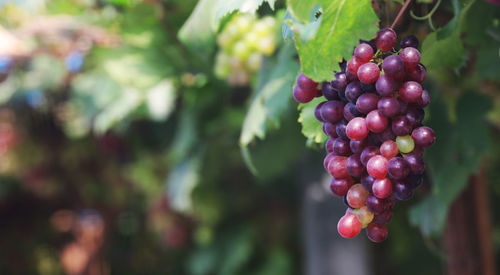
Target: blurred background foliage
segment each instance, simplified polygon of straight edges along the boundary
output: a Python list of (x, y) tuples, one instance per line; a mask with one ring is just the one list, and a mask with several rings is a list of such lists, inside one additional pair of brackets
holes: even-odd
[[(281, 27), (276, 31), (277, 45), (275, 53), (264, 57), (259, 71), (253, 75), (246, 86), (231, 86), (214, 75), (217, 35), (238, 11), (274, 16), (279, 24), (285, 18), (283, 37), (290, 37), (295, 30), (303, 40), (316, 27), (312, 21), (304, 25), (285, 13), (285, 1), (257, 0), (236, 1), (210, 0), (20, 0), (0, 2), (0, 145), (0, 274), (239, 274), (280, 275), (301, 274), (303, 269), (301, 206), (304, 182), (318, 180), (321, 176), (321, 155), (315, 142), (320, 141), (309, 107), (302, 108), (301, 121), (306, 138), (300, 133), (299, 112), (291, 99), (292, 84), (300, 68), (293, 41), (281, 39)], [(372, 247), (376, 274), (439, 274), (443, 256), (438, 245), (448, 206), (466, 185), (468, 176), (484, 165), (489, 174), (494, 226), (494, 245), (497, 252), (500, 247), (500, 214), (497, 210), (500, 193), (500, 149), (498, 145), (500, 120), (500, 34), (499, 7), (482, 0), (470, 1), (444, 1), (433, 17), (439, 31), (433, 33), (425, 22), (404, 18), (400, 36), (414, 32), (423, 43), (422, 53), (429, 70), (427, 85), (433, 100), (427, 111), (427, 123), (436, 130), (438, 141), (426, 155), (429, 171), (425, 185), (411, 202), (401, 204), (389, 226), (390, 236), (387, 242)], [(386, 18), (393, 18), (400, 5), (390, 0), (379, 1), (381, 25), (388, 25)], [(425, 1), (417, 1), (413, 8), (416, 13), (424, 13), (432, 7)]]

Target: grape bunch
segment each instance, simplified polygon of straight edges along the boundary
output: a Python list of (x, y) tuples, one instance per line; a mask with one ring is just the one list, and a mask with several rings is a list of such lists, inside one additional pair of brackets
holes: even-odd
[(397, 200), (407, 200), (412, 197), (414, 190), (422, 183), (425, 166), (423, 158), (423, 149), (432, 145), (435, 140), (434, 130), (421, 124), (425, 114), (423, 108), (430, 103), (429, 93), (421, 85), (426, 75), (426, 69), (420, 62), (420, 55), (417, 38), (413, 36), (404, 37), (400, 42), (400, 51), (394, 48), (397, 38), (396, 33), (390, 27), (379, 31), (373, 41), (362, 41), (355, 47), (353, 56), (349, 61), (340, 63), (341, 71), (334, 74), (334, 81), (318, 84), (303, 74), (299, 74), (293, 93), (295, 100), (301, 103), (307, 103), (315, 97), (325, 96), (326, 100), (315, 107), (315, 117), (322, 123), (324, 133), (329, 137), (325, 146), (328, 154), (324, 160), (324, 167), (333, 177), (330, 184), (330, 188), (333, 194), (342, 198), (348, 209), (337, 225), (338, 233), (345, 238), (352, 238), (359, 234), (362, 228), (366, 228), (366, 234), (371, 241), (380, 242), (386, 239), (388, 234), (386, 224), (392, 219), (392, 210)]
[(217, 43), (220, 49), (216, 57), (215, 70), (215, 75), (219, 78), (226, 79), (229, 84), (242, 86), (248, 84), (252, 74), (260, 69), (262, 61), (263, 55), (269, 56), (273, 54), (276, 48), (277, 39), (276, 34), (278, 25), (274, 17), (268, 16), (258, 19), (249, 14), (237, 14), (227, 23), (224, 29), (217, 37)]

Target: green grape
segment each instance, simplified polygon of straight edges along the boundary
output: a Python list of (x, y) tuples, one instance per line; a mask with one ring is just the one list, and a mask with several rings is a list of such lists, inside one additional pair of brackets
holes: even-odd
[(244, 66), (243, 61), (239, 59), (235, 56), (231, 56), (228, 64), (229, 64), (230, 69), (235, 70), (239, 70), (244, 68)]
[(276, 47), (275, 41), (272, 36), (268, 36), (263, 38), (259, 41), (258, 50), (264, 54), (269, 56), (270, 55), (273, 53)]
[(362, 223), (362, 227), (364, 228), (373, 220), (374, 216), (374, 214), (365, 206), (362, 207), (354, 211), (358, 220)]
[(247, 44), (243, 41), (239, 40), (241, 41), (236, 42), (234, 46), (233, 47), (233, 52), (236, 57), (241, 60), (246, 60), (249, 56), (251, 54), (250, 49)]
[(256, 52), (250, 55), (247, 60), (247, 66), (250, 70), (254, 72), (259, 70), (261, 66), (262, 62), (262, 56), (260, 53), (256, 53)]
[(229, 47), (231, 45), (232, 41), (232, 40), (228, 33), (224, 32), (222, 32), (217, 38), (217, 43), (220, 47), (225, 48)]
[(398, 147), (400, 152), (405, 154), (408, 153), (412, 152), (414, 148), (415, 147), (414, 142), (411, 136), (407, 135), (408, 136), (400, 136), (396, 137), (396, 143)]
[(271, 34), (271, 31), (266, 23), (261, 20), (260, 20), (255, 23), (253, 29), (251, 30), (257, 34), (257, 35), (261, 37), (265, 37)]
[(238, 27), (237, 28), (240, 34), (244, 34), (250, 31), (251, 27), (254, 22), (254, 20), (252, 16), (247, 15), (243, 15), (238, 17), (234, 20), (234, 24)]
[(244, 38), (245, 44), (246, 42), (248, 46), (253, 49), (257, 49), (259, 44), (259, 36), (254, 32), (250, 32), (246, 34)]

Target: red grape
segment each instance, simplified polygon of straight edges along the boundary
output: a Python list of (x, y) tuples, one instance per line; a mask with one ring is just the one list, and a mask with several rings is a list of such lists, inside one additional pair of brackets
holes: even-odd
[(387, 159), (380, 155), (376, 155), (376, 156), (371, 157), (366, 166), (368, 173), (369, 174), (373, 177), (377, 179), (383, 179), (387, 175), (387, 171), (388, 161)]
[(388, 235), (388, 231), (386, 226), (384, 225), (379, 225), (375, 223), (370, 223), (366, 229), (366, 233), (368, 238), (372, 241), (377, 243), (380, 242), (384, 241), (387, 237)]
[(358, 141), (362, 140), (367, 137), (367, 136), (369, 132), (365, 119), (360, 117), (357, 117), (353, 119), (347, 124), (346, 131), (346, 135), (352, 140)]
[(342, 217), (339, 221), (337, 225), (337, 229), (340, 235), (345, 238), (352, 238), (356, 236), (361, 232), (362, 226), (361, 222), (357, 219), (356, 215), (349, 213)]

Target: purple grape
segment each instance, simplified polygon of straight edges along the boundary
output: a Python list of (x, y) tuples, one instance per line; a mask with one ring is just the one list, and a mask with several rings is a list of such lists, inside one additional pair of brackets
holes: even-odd
[(375, 87), (376, 85), (376, 90), (380, 96), (391, 96), (394, 92), (398, 90), (399, 87), (398, 82), (386, 75), (381, 75), (377, 81)]
[(383, 225), (388, 223), (392, 218), (392, 210), (388, 209), (380, 214), (375, 214), (372, 222), (376, 224)]
[(349, 121), (356, 117), (350, 110), (350, 108), (349, 104), (353, 105), (351, 104), (353, 103), (349, 102), (348, 103), (344, 105), (344, 120), (345, 118), (348, 122)]
[(382, 64), (382, 68), (386, 75), (391, 76), (395, 76), (399, 74), (403, 71), (404, 71), (404, 63), (401, 57), (397, 55), (389, 55), (383, 60)]
[(337, 138), (336, 138), (333, 144), (333, 151), (336, 155), (343, 156), (348, 156), (351, 154), (349, 140), (339, 137)]
[(300, 73), (297, 79), (297, 85), (301, 88), (308, 91), (312, 90), (316, 90), (318, 83), (306, 76), (302, 73)]
[(392, 28), (386, 28), (379, 30), (375, 39), (375, 43), (376, 47), (382, 51), (387, 51), (391, 50), (394, 46), (396, 42), (397, 38), (397, 36), (395, 32)]
[(410, 134), (412, 130), (412, 125), (408, 119), (404, 116), (398, 116), (393, 119), (392, 123), (391, 128), (395, 135), (400, 136), (405, 136)]
[(411, 152), (411, 153), (405, 155), (404, 158), (408, 164), (410, 168), (412, 174), (423, 174), (423, 173), (425, 169), (425, 163), (421, 155), (420, 154)]
[(425, 80), (426, 76), (426, 71), (425, 67), (421, 64), (418, 64), (413, 70), (409, 70), (406, 75), (408, 81), (415, 81), (421, 83)]
[(406, 161), (403, 158), (399, 157), (395, 157), (391, 159), (390, 159), (387, 166), (387, 170), (388, 174), (392, 179), (401, 180), (405, 178), (409, 175), (410, 171), (410, 167)]
[(386, 211), (387, 204), (386, 200), (382, 199), (380, 199), (371, 194), (367, 197), (366, 201), (366, 205), (368, 209), (372, 212), (377, 215), (382, 213), (385, 211)]
[(369, 143), (367, 139), (364, 139), (360, 141), (351, 140), (350, 143), (350, 147), (352, 152), (358, 154), (358, 153), (361, 154), (365, 147), (369, 146)]
[(336, 130), (336, 125), (329, 122), (324, 122), (322, 126), (323, 131), (326, 135), (331, 137), (333, 138), (337, 138), (338, 136)]
[(361, 176), (360, 181), (361, 185), (362, 184), (364, 188), (370, 192), (372, 192), (372, 186), (375, 180), (375, 179), (366, 172)]
[(325, 149), (327, 153), (332, 153), (333, 151), (333, 149), (334, 139), (330, 138), (329, 137), (325, 143)]
[(402, 100), (409, 103), (413, 103), (418, 101), (421, 98), (423, 89), (421, 85), (417, 82), (413, 81), (407, 81), (400, 87), (399, 91), (399, 95)]
[(358, 70), (357, 73), (358, 79), (363, 83), (368, 84), (375, 83), (378, 78), (379, 78), (380, 74), (380, 70), (378, 66), (378, 65), (372, 62), (368, 62), (366, 63), (361, 65)]
[(348, 122), (344, 119), (345, 120), (342, 120), (336, 124), (336, 132), (338, 136), (339, 137), (343, 138), (347, 140), (348, 140), (348, 138), (346, 134), (346, 127)]
[(377, 136), (378, 136), (379, 141), (382, 143), (387, 140), (393, 140), (397, 137), (396, 136), (390, 127), (387, 127), (385, 130), (380, 133), (374, 134)]
[(401, 107), (397, 98), (393, 97), (383, 97), (378, 101), (377, 108), (381, 114), (387, 117), (392, 117), (398, 114), (399, 114), (400, 110)]
[(423, 175), (410, 175), (407, 180), (407, 181), (412, 187), (414, 189), (418, 188), (423, 182)]
[(343, 111), (344, 105), (342, 102), (334, 100), (330, 100), (330, 101), (325, 102), (322, 106), (320, 110), (320, 114), (324, 121), (327, 121), (332, 123), (336, 123), (342, 119), (343, 117)]
[(372, 93), (366, 93), (359, 96), (356, 102), (356, 106), (359, 111), (364, 114), (368, 114), (371, 111), (377, 108), (377, 104), (379, 99), (378, 96)]
[(368, 93), (375, 93), (376, 91), (375, 83), (367, 84), (360, 82), (360, 85), (363, 92)]
[(427, 147), (431, 146), (435, 141), (435, 134), (433, 130), (429, 127), (425, 126), (423, 126), (413, 130), (412, 135), (411, 135), (415, 143), (415, 145), (426, 148)]
[(353, 82), (358, 80), (357, 76), (354, 72), (354, 74), (348, 71), (344, 74), (346, 74), (346, 79), (348, 83)]
[(349, 175), (353, 177), (360, 177), (363, 173), (365, 171), (365, 167), (363, 165), (360, 160), (360, 154), (351, 154), (353, 155), (349, 156), (346, 162), (346, 168)]
[(369, 62), (372, 58), (374, 54), (374, 50), (373, 49), (369, 44), (361, 43), (355, 48), (354, 52), (354, 56), (359, 60), (363, 62)]
[(348, 84), (345, 91), (345, 95), (348, 100), (354, 103), (355, 103), (357, 99), (363, 92), (361, 88), (360, 83), (359, 81), (355, 81)]
[(417, 38), (416, 37), (412, 35), (408, 35), (408, 36), (403, 37), (400, 42), (400, 44), (401, 48), (405, 48), (409, 47), (418, 48), (418, 44), (419, 42)]
[(419, 51), (415, 48), (411, 47), (405, 47), (399, 54), (399, 55), (403, 61), (404, 65), (407, 69), (412, 70), (416, 68), (420, 61), (421, 56)]
[(345, 89), (348, 83), (347, 77), (345, 73), (335, 73), (335, 80), (331, 81), (331, 84), (334, 89), (338, 91), (342, 90), (346, 90)]
[(379, 147), (383, 142), (384, 141), (380, 140), (380, 136), (378, 134), (371, 132), (370, 132), (367, 139), (368, 139), (371, 144), (377, 147)]
[(423, 109), (415, 107), (416, 106), (409, 106), (408, 108), (405, 116), (408, 120), (412, 128), (421, 123), (425, 115), (425, 113)]
[(321, 122), (325, 122), (324, 121), (320, 114), (320, 110), (322, 106), (326, 102), (322, 102), (320, 103), (315, 107), (314, 114), (317, 120)]
[(340, 90), (337, 92), (338, 96), (343, 103), (347, 103), (348, 102), (348, 98), (347, 100), (345, 93), (345, 90)]
[(417, 102), (418, 107), (423, 108), (429, 105), (430, 103), (430, 96), (427, 90), (424, 89), (421, 97)]
[(397, 181), (393, 181), (393, 193), (397, 200), (403, 201), (407, 200), (411, 198), (413, 194), (413, 187), (409, 184), (405, 183), (404, 181), (396, 180)]
[(324, 97), (328, 100), (339, 100), (338, 94), (337, 92), (330, 83), (326, 82), (322, 82), (322, 87), (321, 91), (322, 91)]
[(360, 159), (363, 165), (366, 166), (368, 162), (372, 157), (380, 154), (379, 148), (375, 146), (368, 146), (363, 150), (361, 154)]
[(357, 107), (355, 103), (350, 102), (349, 103), (345, 104), (349, 106), (349, 110), (354, 116), (359, 117), (363, 117), (366, 115), (361, 112), (360, 111)]

